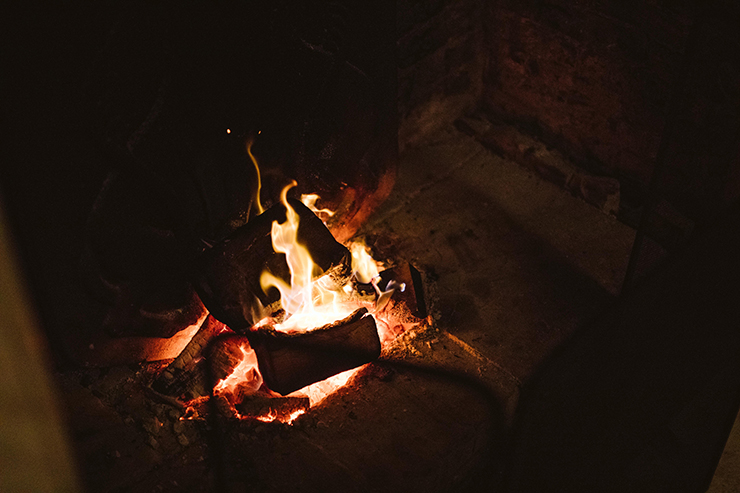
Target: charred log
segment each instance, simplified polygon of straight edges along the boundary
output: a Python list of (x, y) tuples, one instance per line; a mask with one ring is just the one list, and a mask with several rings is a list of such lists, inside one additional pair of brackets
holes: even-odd
[(130, 158), (120, 166), (127, 166), (127, 172), (111, 172), (100, 191), (87, 220), (84, 246), (80, 260), (80, 272), (88, 293), (108, 310), (103, 323), (103, 330), (110, 336), (141, 336), (169, 338), (200, 319), (205, 310), (190, 284), (188, 270), (197, 250), (183, 237), (192, 236), (183, 233), (181, 223), (187, 223), (167, 187), (145, 172), (134, 171), (134, 161)]
[(380, 280), (377, 285), (383, 292), (391, 288), (396, 288), (392, 298), (398, 303), (404, 303), (411, 313), (413, 315), (418, 318), (426, 318), (427, 312), (421, 275), (417, 269), (408, 262), (403, 262), (395, 266), (380, 273)]
[(374, 318), (367, 315), (367, 309), (361, 308), (345, 319), (309, 332), (297, 334), (288, 334), (269, 329), (260, 329), (250, 333), (249, 337), (256, 354), (265, 384), (272, 390), (284, 395), (347, 370), (375, 360), (380, 354), (381, 346)]
[(427, 317), (427, 312), (421, 275), (417, 269), (408, 262), (404, 261), (397, 265), (380, 273), (378, 279), (374, 280), (376, 284), (368, 283), (355, 283), (358, 292), (364, 295), (376, 295), (376, 286), (382, 293), (388, 293), (377, 299), (376, 303), (379, 310), (385, 307), (391, 296), (396, 304), (403, 304), (414, 317), (421, 319)]
[(207, 384), (207, 375), (203, 363), (203, 352), (211, 341), (221, 332), (225, 329), (225, 325), (209, 315), (203, 323), (199, 330), (180, 354), (159, 376), (152, 384), (152, 388), (158, 392), (166, 395), (182, 397), (187, 400), (197, 397), (208, 395)]
[(295, 413), (300, 411), (305, 412), (310, 409), (309, 397), (274, 397), (258, 394), (246, 397), (243, 401), (235, 406), (236, 410), (244, 417), (253, 417), (257, 418), (265, 416), (281, 421), (287, 420)]
[[(290, 277), (284, 254), (278, 254), (272, 249), (271, 228), (274, 221), (282, 222), (286, 221), (285, 208), (282, 204), (277, 204), (255, 218), (204, 254), (199, 260), (196, 270), (195, 283), (198, 293), (206, 306), (216, 318), (235, 330), (246, 330), (256, 322), (255, 317), (262, 308), (278, 300), (280, 295), (276, 289), (264, 292), (260, 284), (260, 277), (264, 270), (289, 283)], [(307, 247), (315, 263), (325, 271), (335, 266), (346, 265), (349, 253), (345, 247), (338, 243), (320, 219), (303, 204), (290, 198), (290, 203), (299, 216), (298, 241)]]

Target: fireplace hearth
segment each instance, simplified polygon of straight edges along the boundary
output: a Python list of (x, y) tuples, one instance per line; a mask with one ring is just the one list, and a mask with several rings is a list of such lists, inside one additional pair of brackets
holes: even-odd
[[(738, 238), (738, 73), (737, 7), (717, 0), (694, 7), (653, 2), (477, 2), (473, 0), (375, 2), (312, 0), (299, 3), (279, 0), (221, 4), (152, 2), (50, 5), (19, 18), (10, 58), (11, 153), (0, 169), (1, 202), (9, 222), (0, 229), (1, 251), (12, 229), (25, 279), (5, 275), (10, 254), (0, 260), (0, 309), (24, 307), (21, 284), (29, 284), (45, 337), (36, 337), (23, 319), (2, 311), (0, 454), (28, 467), (0, 467), (0, 484), (51, 484), (74, 476), (57, 473), (74, 461), (81, 489), (89, 491), (421, 492), (706, 491), (738, 408)], [(46, 445), (38, 436), (56, 422), (49, 405), (34, 413), (29, 404), (45, 391), (38, 362), (47, 354), (71, 452), (65, 456), (62, 432)], [(714, 483), (737, 481), (720, 467)]]

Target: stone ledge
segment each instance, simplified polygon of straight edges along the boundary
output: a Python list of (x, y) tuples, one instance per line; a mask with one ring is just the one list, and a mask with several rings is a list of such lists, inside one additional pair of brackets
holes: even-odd
[(531, 169), (544, 179), (554, 183), (608, 214), (618, 215), (620, 202), (620, 183), (616, 178), (592, 175), (570, 163), (556, 150), (551, 149), (537, 139), (522, 133), (513, 126), (493, 124), (485, 120), (467, 117), (457, 120), (456, 125), (462, 131), (474, 137), (486, 147), (501, 156), (512, 160)]

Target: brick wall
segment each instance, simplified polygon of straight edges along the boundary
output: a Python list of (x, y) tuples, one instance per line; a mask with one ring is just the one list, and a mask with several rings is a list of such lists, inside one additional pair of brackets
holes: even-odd
[(636, 1), (613, 1), (562, 0), (519, 2), (502, 0), (488, 4), (485, 14), (487, 28), (485, 42), (490, 54), (485, 74), (484, 107), (495, 116), (528, 127), (545, 141), (563, 151), (578, 164), (588, 169), (643, 184), (649, 180), (664, 121), (664, 114), (674, 72), (679, 62), (690, 20), (680, 2)]
[(434, 130), (477, 107), (483, 88), (483, 71), (487, 54), (484, 50), (482, 20), (483, 3), (477, 0), (398, 0), (397, 13), (399, 88), (399, 148), (417, 143)]

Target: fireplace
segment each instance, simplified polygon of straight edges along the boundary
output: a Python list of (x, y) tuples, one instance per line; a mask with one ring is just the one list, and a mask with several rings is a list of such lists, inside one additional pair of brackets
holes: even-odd
[[(699, 11), (653, 3), (584, 2), (339, 2), (316, 0), (181, 6), (168, 3), (50, 6), (19, 19), (18, 68), (10, 114), (18, 123), (18, 149), (0, 175), (4, 200), (53, 363), (53, 380), (82, 486), (89, 491), (582, 491), (707, 487), (737, 411), (735, 280), (736, 213), (730, 207), (738, 197), (736, 9), (718, 2)], [(309, 298), (338, 298), (355, 304), (332, 319), (287, 325), (308, 286)], [(302, 278), (290, 256), (297, 245), (307, 246), (315, 268)], [(279, 240), (295, 216), (298, 242)], [(316, 281), (333, 287), (320, 297)]]

